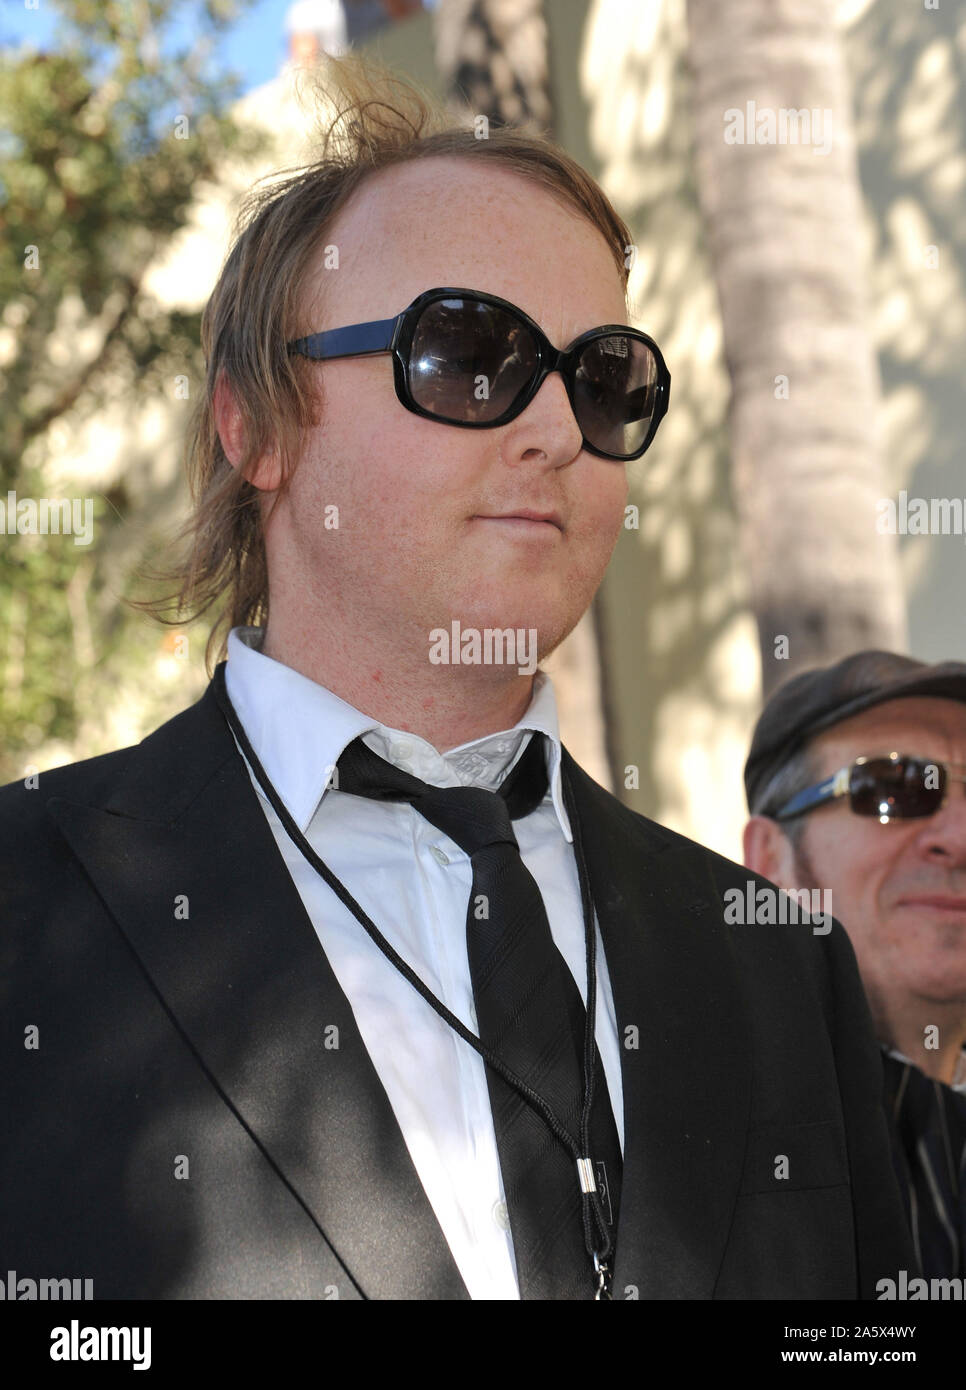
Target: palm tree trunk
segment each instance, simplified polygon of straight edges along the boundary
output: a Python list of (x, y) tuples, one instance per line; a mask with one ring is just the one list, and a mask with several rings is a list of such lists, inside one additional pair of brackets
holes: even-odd
[(876, 500), (888, 495), (877, 445), (879, 385), (866, 300), (863, 218), (852, 131), (850, 91), (830, 0), (688, 0), (689, 52), (694, 81), (697, 184), (723, 317), (725, 350), (732, 382), (731, 430), (732, 478), (742, 546), (759, 631), (765, 695), (792, 672), (865, 647), (903, 648), (905, 617), (895, 538), (876, 530)]

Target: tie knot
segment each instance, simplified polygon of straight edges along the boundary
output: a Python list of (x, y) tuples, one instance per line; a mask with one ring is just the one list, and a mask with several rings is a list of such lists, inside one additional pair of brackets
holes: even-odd
[(518, 846), (511, 822), (528, 814), (543, 800), (548, 784), (542, 735), (533, 735), (524, 753), (496, 793), (479, 787), (440, 788), (426, 783), (379, 757), (359, 737), (347, 746), (338, 762), (338, 789), (349, 794), (365, 796), (380, 800), (407, 801), (426, 819), (450, 837), (471, 857), (480, 849), (500, 843)]

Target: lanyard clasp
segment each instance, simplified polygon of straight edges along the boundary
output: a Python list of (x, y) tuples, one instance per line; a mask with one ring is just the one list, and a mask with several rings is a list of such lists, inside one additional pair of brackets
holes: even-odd
[(595, 1301), (612, 1301), (611, 1287), (612, 1273), (609, 1266), (605, 1261), (601, 1261), (596, 1251), (593, 1255), (594, 1270), (597, 1277), (597, 1286), (594, 1297)]

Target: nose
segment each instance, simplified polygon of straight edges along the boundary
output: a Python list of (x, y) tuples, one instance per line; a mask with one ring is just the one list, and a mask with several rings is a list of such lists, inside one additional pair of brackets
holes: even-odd
[(513, 456), (522, 458), (536, 451), (543, 453), (554, 467), (572, 461), (583, 447), (583, 433), (576, 419), (561, 372), (555, 369), (543, 380), (534, 397), (517, 418), (507, 426)]
[(956, 777), (951, 779), (945, 803), (924, 825), (919, 837), (920, 850), (931, 861), (940, 863), (949, 868), (966, 868), (966, 778)]

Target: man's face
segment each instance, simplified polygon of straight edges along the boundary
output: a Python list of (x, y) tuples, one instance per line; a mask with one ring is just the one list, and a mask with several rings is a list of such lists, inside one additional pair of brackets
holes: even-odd
[[(848, 930), (869, 997), (950, 1001), (966, 997), (966, 793), (962, 782), (950, 782), (945, 806), (930, 817), (881, 824), (877, 818), (853, 814), (845, 797), (809, 813), (798, 848), (799, 885), (832, 889), (831, 910)], [(861, 756), (896, 752), (956, 766), (951, 771), (966, 776), (966, 704), (940, 698), (905, 698), (885, 703), (843, 722), (813, 739), (810, 748), (818, 762), (816, 783)]]
[[(272, 601), (283, 591), (307, 613), (325, 611), (330, 626), (350, 624), (372, 636), (374, 654), (406, 643), (428, 655), (430, 630), (459, 619), (462, 626), (536, 628), (540, 656), (549, 653), (577, 623), (599, 585), (621, 528), (626, 494), (625, 465), (585, 452), (561, 376), (551, 375), (520, 417), (497, 429), (467, 430), (418, 417), (396, 399), (390, 355), (313, 364), (321, 392), (320, 424), (304, 439), (304, 452), (289, 491), (269, 523), (267, 540)], [(438, 286), (476, 289), (505, 298), (532, 316), (556, 346), (563, 347), (589, 328), (627, 321), (621, 278), (602, 235), (585, 220), (565, 210), (541, 188), (501, 168), (441, 157), (382, 172), (369, 181), (339, 214), (324, 241), (339, 248), (339, 269), (324, 269), (321, 248), (308, 293), (312, 332), (395, 316), (421, 292)], [(496, 519), (526, 509), (559, 514), (561, 525)], [(339, 529), (323, 526), (329, 504), (339, 506)]]

